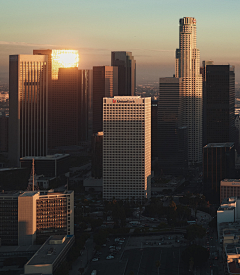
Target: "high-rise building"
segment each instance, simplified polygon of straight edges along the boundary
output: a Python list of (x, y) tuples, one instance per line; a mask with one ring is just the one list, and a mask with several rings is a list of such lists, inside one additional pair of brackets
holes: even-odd
[(79, 58), (78, 51), (74, 50), (33, 50), (34, 55), (48, 55), (48, 144), (49, 150), (60, 146), (77, 145), (79, 140), (78, 134), (79, 132), (79, 104), (78, 73), (78, 66)]
[(233, 142), (237, 142), (235, 136), (235, 79), (234, 66), (226, 65), (207, 65), (206, 68), (206, 143), (214, 143)]
[(158, 101), (156, 100), (152, 100), (151, 103), (151, 155), (152, 159), (157, 158), (158, 156)]
[(103, 98), (103, 130), (104, 134), (103, 139), (103, 197), (106, 201), (114, 198), (119, 199), (137, 199), (141, 200), (151, 197), (151, 97), (143, 98), (136, 96), (123, 97), (115, 96), (114, 98)]
[(185, 17), (180, 19), (179, 34), (179, 49), (176, 50), (176, 58), (175, 77), (181, 79), (180, 92), (180, 116), (179, 118), (180, 126), (186, 126), (188, 129), (188, 159), (189, 165), (193, 165), (202, 162), (202, 77), (200, 74), (200, 51), (196, 47), (196, 19), (192, 17)]
[(101, 132), (103, 129), (103, 107), (102, 103), (104, 97), (110, 97), (117, 96), (118, 94), (118, 68), (114, 66), (94, 66), (93, 69), (93, 133)]
[(93, 75), (93, 71), (91, 70), (79, 70), (78, 82), (79, 94), (78, 98), (79, 104), (78, 102), (79, 108), (78, 106), (79, 114), (79, 129), (78, 127), (79, 132), (78, 134), (80, 142), (83, 141), (91, 141), (92, 135), (93, 134), (92, 129), (93, 117), (92, 119), (93, 113), (93, 108), (92, 106), (93, 102), (92, 93)]
[(210, 143), (203, 147), (203, 175), (204, 189), (204, 193), (208, 199), (209, 199), (213, 202), (218, 202), (220, 194), (220, 181), (226, 178), (230, 179), (235, 178), (235, 147), (233, 142), (227, 142), (225, 143)]
[(0, 116), (0, 152), (8, 152), (8, 131), (9, 117), (5, 116)]
[[(184, 172), (187, 161), (187, 154), (184, 155), (187, 151), (185, 144), (187, 144), (188, 139), (186, 135), (187, 131), (187, 127), (179, 127), (180, 94), (179, 91), (180, 91), (181, 79), (173, 77), (167, 77), (165, 78), (160, 78), (159, 81), (158, 113), (158, 158), (161, 170), (166, 174), (180, 174)], [(182, 141), (184, 137), (185, 141)]]
[(117, 66), (118, 68), (118, 95), (121, 96), (134, 96), (136, 91), (136, 62), (133, 57), (131, 52), (119, 51), (114, 51), (112, 52), (111, 53), (111, 65), (113, 66)]
[(93, 178), (101, 179), (102, 178), (103, 162), (103, 132), (97, 132), (99, 133), (93, 134), (92, 139), (92, 169), (91, 174)]
[(207, 143), (206, 130), (206, 109), (207, 103), (206, 86), (206, 66), (209, 65), (213, 65), (214, 63), (214, 62), (210, 60), (208, 61), (203, 61), (202, 63), (202, 67), (200, 67), (200, 73), (202, 76), (202, 93), (203, 107), (203, 111), (202, 118), (203, 116), (202, 125), (203, 123), (202, 130), (202, 143), (204, 147)]
[(9, 158), (11, 165), (18, 166), (21, 157), (30, 156), (44, 156), (47, 154), (48, 142), (48, 73), (47, 69), (48, 65), (48, 56), (18, 55), (10, 55), (9, 60), (9, 130)]

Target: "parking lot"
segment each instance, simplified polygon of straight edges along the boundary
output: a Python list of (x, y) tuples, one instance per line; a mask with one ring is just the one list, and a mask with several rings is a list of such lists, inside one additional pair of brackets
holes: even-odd
[(165, 235), (151, 236), (133, 237), (133, 236), (125, 238), (110, 238), (107, 243), (103, 246), (101, 250), (94, 255), (86, 274), (90, 275), (93, 270), (97, 270), (97, 275), (124, 275), (122, 274), (129, 275), (132, 271), (136, 274), (157, 274), (156, 261), (160, 261), (159, 274), (184, 274), (180, 265), (180, 259), (181, 251), (184, 249), (185, 241), (182, 234), (176, 234), (172, 235)]

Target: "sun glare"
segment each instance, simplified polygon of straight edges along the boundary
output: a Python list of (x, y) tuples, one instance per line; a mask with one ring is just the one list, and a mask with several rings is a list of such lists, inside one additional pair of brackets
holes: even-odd
[(52, 50), (52, 79), (58, 79), (58, 72), (59, 68), (63, 68), (78, 67), (79, 59), (79, 55), (77, 50)]

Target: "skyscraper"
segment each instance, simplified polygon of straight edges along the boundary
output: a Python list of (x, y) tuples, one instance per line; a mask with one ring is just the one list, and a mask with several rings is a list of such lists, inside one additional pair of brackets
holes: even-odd
[(110, 97), (117, 96), (118, 94), (118, 68), (114, 66), (94, 66), (93, 69), (93, 133), (101, 132), (103, 129), (103, 107), (102, 103), (104, 97)]
[(18, 166), (21, 157), (30, 156), (44, 156), (47, 154), (48, 142), (48, 77), (47, 69), (48, 61), (48, 56), (18, 55), (10, 55), (9, 60), (9, 109), (10, 113), (9, 120), (9, 158), (11, 165)]
[(136, 87), (136, 62), (133, 57), (131, 52), (117, 51), (113, 51), (111, 54), (111, 65), (113, 66), (117, 66), (118, 68), (118, 95), (121, 96), (133, 96), (135, 95)]
[(103, 98), (103, 130), (104, 134), (103, 139), (103, 198), (110, 201), (114, 197), (117, 199), (142, 199), (151, 197), (151, 98), (142, 98), (138, 96), (121, 97), (117, 96), (113, 98)]
[(187, 127), (179, 127), (179, 119), (180, 97), (180, 93), (181, 79), (173, 77), (167, 77), (165, 78), (160, 78), (159, 81), (158, 113), (158, 158), (161, 170), (166, 174), (180, 174), (184, 172), (187, 161), (187, 150), (186, 145), (189, 139), (186, 137)]
[(175, 76), (181, 79), (180, 92), (180, 116), (179, 118), (180, 126), (186, 126), (188, 129), (188, 159), (189, 165), (193, 165), (202, 161), (202, 77), (200, 74), (200, 51), (196, 47), (196, 19), (192, 17), (185, 17), (180, 19), (179, 36), (179, 49), (176, 50), (176, 59)]
[(78, 73), (78, 84), (79, 94), (78, 98), (79, 124), (79, 130), (78, 128), (79, 133), (78, 134), (80, 142), (83, 141), (91, 141), (92, 135), (93, 111), (93, 105), (92, 107), (93, 102), (92, 93), (93, 75), (93, 71), (91, 70), (79, 70)]
[(60, 146), (77, 145), (79, 140), (78, 136), (79, 130), (79, 109), (78, 100), (79, 96), (78, 81), (78, 66), (79, 58), (78, 51), (74, 50), (33, 50), (34, 55), (48, 55), (48, 129), (48, 143), (49, 149)]
[(206, 143), (215, 143), (232, 142), (236, 142), (235, 133), (235, 77), (234, 66), (226, 65), (207, 65), (206, 68)]

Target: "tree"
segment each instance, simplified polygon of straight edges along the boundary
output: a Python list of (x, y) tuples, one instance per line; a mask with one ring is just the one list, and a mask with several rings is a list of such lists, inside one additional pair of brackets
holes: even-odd
[(183, 263), (189, 267), (198, 266), (200, 267), (201, 266), (207, 261), (209, 257), (209, 253), (207, 249), (201, 246), (193, 244), (193, 245), (188, 246), (182, 253), (182, 255), (181, 255)]
[(186, 229), (187, 233), (186, 231), (186, 237), (187, 239), (192, 241), (193, 240), (197, 238), (203, 238), (206, 234), (206, 229), (200, 225), (192, 224), (194, 225), (189, 225)]

